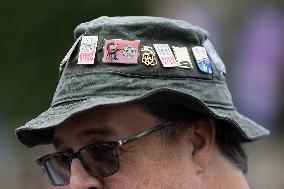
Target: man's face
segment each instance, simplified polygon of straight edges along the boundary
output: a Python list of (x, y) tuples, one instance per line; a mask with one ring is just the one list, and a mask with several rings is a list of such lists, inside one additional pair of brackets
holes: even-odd
[[(136, 140), (137, 141), (124, 145), (118, 150), (120, 166), (118, 172), (109, 177), (97, 178), (90, 176), (77, 158), (73, 159), (71, 167), (71, 176), (69, 188), (76, 189), (89, 189), (93, 188), (120, 189), (172, 189), (195, 188), (199, 188), (199, 180), (195, 173), (191, 157), (192, 148), (186, 143), (187, 137), (181, 138), (178, 142), (169, 144), (160, 138), (159, 131)], [(111, 141), (118, 140), (155, 126), (161, 123), (159, 120), (148, 113), (138, 104), (131, 104), (127, 105), (121, 105), (98, 108), (94, 110), (77, 116), (69, 120), (61, 126), (55, 129), (55, 137), (54, 144), (58, 152), (71, 148), (76, 151), (83, 146), (94, 143), (98, 141)]]

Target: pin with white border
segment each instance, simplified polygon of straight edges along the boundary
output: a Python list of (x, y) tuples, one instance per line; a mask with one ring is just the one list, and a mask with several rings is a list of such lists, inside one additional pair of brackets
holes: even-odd
[(81, 42), (79, 54), (78, 60), (78, 64), (94, 64), (95, 57), (97, 45), (98, 40), (98, 36), (83, 36)]
[(59, 67), (59, 71), (62, 72), (65, 66), (65, 65), (70, 57), (71, 55), (78, 43), (81, 39), (83, 35), (83, 33), (81, 36), (77, 38), (77, 39), (72, 46), (65, 56), (61, 62)]
[(179, 66), (178, 63), (177, 63), (175, 58), (169, 45), (167, 44), (153, 44), (154, 47), (158, 55), (160, 60), (162, 63), (163, 67), (175, 67)]
[(209, 41), (208, 39), (204, 41), (203, 46), (207, 51), (208, 55), (209, 56), (216, 67), (216, 68), (220, 74), (226, 74), (226, 69), (225, 65), (219, 55), (214, 47), (210, 41), (210, 39)]
[(189, 68), (189, 69), (193, 68), (193, 67), (188, 51), (186, 47), (178, 47), (172, 46), (176, 59), (177, 63), (178, 63), (179, 67), (184, 68)]
[(196, 61), (198, 67), (200, 71), (207, 74), (211, 74), (212, 72), (212, 67), (209, 61), (209, 59), (205, 48), (201, 46), (196, 46), (192, 48), (192, 51)]

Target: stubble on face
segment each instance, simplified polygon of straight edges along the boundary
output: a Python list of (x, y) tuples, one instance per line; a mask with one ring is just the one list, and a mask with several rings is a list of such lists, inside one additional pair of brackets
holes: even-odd
[[(193, 165), (190, 162), (191, 152), (183, 141), (176, 144), (164, 144), (157, 132), (131, 143), (126, 145), (119, 151), (120, 157), (120, 168), (116, 174), (109, 177), (103, 178), (104, 188), (113, 189), (121, 188), (142, 189), (174, 189), (197, 188)], [(138, 132), (143, 131), (157, 125), (161, 121), (144, 111), (143, 107), (139, 104), (128, 104), (126, 105), (118, 105), (98, 108), (81, 114), (69, 120), (59, 127), (55, 129), (56, 148), (60, 150), (68, 148), (78, 149), (83, 146), (98, 141), (106, 141), (117, 140), (134, 134)]]

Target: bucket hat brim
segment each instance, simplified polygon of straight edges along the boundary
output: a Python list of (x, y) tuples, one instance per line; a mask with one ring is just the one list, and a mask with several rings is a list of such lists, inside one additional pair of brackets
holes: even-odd
[(54, 127), (58, 126), (70, 118), (76, 115), (100, 106), (104, 106), (136, 102), (150, 101), (183, 104), (190, 109), (205, 113), (219, 120), (221, 120), (238, 129), (243, 137), (247, 140), (253, 140), (261, 136), (269, 135), (269, 131), (241, 114), (234, 108), (225, 108), (207, 104), (194, 96), (181, 91), (167, 88), (159, 88), (161, 89), (152, 90), (140, 96), (126, 96), (104, 97), (102, 96), (94, 97), (82, 100), (72, 101), (52, 107), (51, 107), (36, 118), (30, 121), (23, 126), (16, 129), (16, 135), (21, 142), (28, 147), (32, 147), (39, 144), (48, 144), (52, 142), (53, 132)]

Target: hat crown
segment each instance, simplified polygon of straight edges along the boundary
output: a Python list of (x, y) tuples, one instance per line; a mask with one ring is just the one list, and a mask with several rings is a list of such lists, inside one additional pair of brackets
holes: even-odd
[[(116, 85), (117, 88), (121, 87), (126, 88), (132, 86), (133, 80), (137, 81), (140, 78), (144, 78), (158, 79), (172, 80), (180, 84), (179, 80), (188, 80), (187, 85), (190, 85), (190, 80), (197, 80), (207, 82), (217, 81), (225, 84), (225, 78), (223, 74), (218, 73), (213, 62), (209, 59), (212, 69), (212, 73), (204, 73), (199, 70), (194, 56), (192, 50), (193, 47), (202, 47), (202, 45), (208, 38), (208, 33), (203, 29), (183, 21), (157, 17), (134, 16), (126, 17), (107, 17), (103, 16), (89, 22), (83, 23), (76, 27), (74, 33), (77, 40), (81, 35), (88, 36), (98, 36), (95, 59), (93, 65), (77, 65), (78, 61), (80, 48), (80, 43), (78, 43), (68, 60), (68, 62), (60, 81), (52, 103), (52, 107), (78, 96), (78, 100), (100, 94), (98, 90), (85, 91), (87, 94), (76, 95), (79, 89), (87, 89), (83, 86), (93, 85), (102, 86), (102, 91), (104, 91), (105, 87), (112, 84), (117, 76), (123, 76), (129, 78), (128, 82), (122, 82)], [(165, 68), (161, 62), (157, 53), (154, 54), (158, 62), (155, 66), (148, 66), (142, 63), (141, 59), (143, 54), (142, 50), (144, 46), (149, 46), (154, 50), (154, 44), (166, 44), (171, 48), (186, 48), (193, 67), (189, 69), (178, 67)], [(106, 40), (112, 39), (118, 39), (131, 41), (140, 40), (137, 64), (133, 65), (110, 63), (103, 63), (105, 45)], [(148, 85), (149, 90), (152, 87), (166, 87), (157, 85)], [(98, 80), (96, 75), (104, 75), (102, 80)], [(132, 91), (137, 89), (135, 85), (131, 90)], [(74, 94), (73, 98), (70, 94)]]

